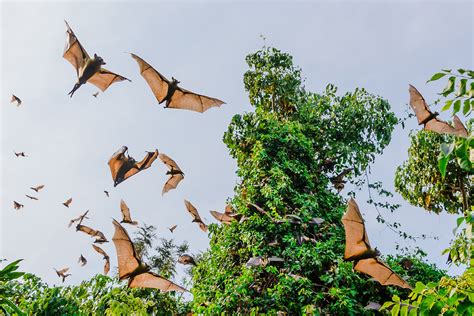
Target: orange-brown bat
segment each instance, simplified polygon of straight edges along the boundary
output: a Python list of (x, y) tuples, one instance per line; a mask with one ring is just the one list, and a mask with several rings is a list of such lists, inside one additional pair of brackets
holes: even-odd
[(112, 178), (114, 182), (114, 187), (116, 186), (130, 177), (145, 169), (149, 168), (159, 155), (158, 150), (156, 150), (153, 152), (148, 152), (142, 161), (138, 162), (132, 157), (127, 154), (126, 153), (128, 149), (126, 146), (122, 146), (117, 152), (113, 154), (108, 163), (111, 171)]
[(130, 210), (126, 204), (125, 201), (121, 200), (120, 205), (122, 215), (123, 219), (122, 219), (121, 223), (125, 223), (133, 225), (138, 225), (138, 222), (136, 221), (132, 221), (130, 213)]
[(66, 35), (67, 33), (65, 51), (64, 49), (63, 57), (72, 64), (76, 71), (78, 80), (71, 91), (67, 94), (72, 97), (75, 91), (82, 85), (88, 82), (94, 85), (102, 91), (105, 91), (109, 86), (115, 82), (126, 80), (130, 81), (131, 80), (102, 68), (102, 65), (106, 64), (103, 59), (95, 54), (93, 58), (91, 58), (83, 47), (66, 21), (65, 21), (67, 28)]
[(428, 106), (423, 97), (417, 89), (409, 84), (410, 104), (416, 115), (419, 125), (424, 125), (424, 129), (432, 131), (441, 134), (449, 134), (457, 136), (466, 138), (468, 137), (468, 133), (466, 129), (458, 117), (454, 115), (454, 128), (446, 122), (436, 118), (439, 114), (438, 112), (432, 113)]
[(197, 210), (189, 201), (185, 200), (184, 201), (184, 202), (188, 212), (190, 213), (193, 218), (193, 220), (192, 222), (198, 223), (201, 230), (205, 232), (209, 231), (207, 226), (202, 220)]
[(78, 262), (80, 266), (85, 266), (87, 263), (87, 259), (81, 254), (79, 258)]
[(113, 219), (113, 224), (115, 228), (115, 232), (112, 239), (116, 248), (118, 265), (119, 277), (120, 280), (128, 279), (128, 287), (151, 288), (159, 289), (164, 292), (174, 291), (181, 292), (187, 291), (186, 289), (150, 271), (150, 267), (142, 262), (137, 255), (135, 248), (126, 230), (120, 223)]
[(344, 185), (346, 182), (344, 179), (345, 176), (353, 170), (353, 168), (347, 168), (344, 170), (339, 174), (335, 176), (330, 178), (331, 183), (332, 183), (339, 193), (344, 187)]
[[(78, 225), (81, 225), (83, 220), (86, 219), (90, 219), (86, 216), (89, 211), (88, 209), (85, 213), (76, 218), (70, 220), (69, 225), (68, 223), (68, 227), (71, 227), (75, 222), (79, 222)], [(77, 229), (77, 226), (76, 227)]]
[(66, 273), (69, 269), (70, 268), (66, 268), (59, 270), (59, 271), (55, 269), (54, 269), (56, 272), (58, 276), (62, 278), (62, 279), (63, 284), (66, 278), (67, 277), (72, 275), (70, 274), (66, 274)]
[(24, 207), (24, 205), (18, 202), (14, 201), (13, 200), (13, 205), (15, 210), (18, 210)]
[(351, 198), (348, 203), (347, 209), (342, 218), (342, 222), (344, 226), (346, 238), (346, 244), (345, 248), (344, 259), (348, 261), (354, 261), (354, 268), (355, 270), (369, 275), (381, 284), (384, 285), (394, 285), (405, 288), (411, 288), (409, 284), (388, 267), (387, 265), (378, 258), (379, 252), (377, 249), (372, 249), (370, 245), (367, 233), (365, 228), (364, 221), (355, 200)]
[(30, 187), (30, 189), (35, 191), (36, 192), (40, 192), (38, 191), (44, 188), (44, 185), (40, 185), (35, 187)]
[(174, 225), (168, 228), (172, 234), (174, 231), (177, 227), (177, 225)]
[(96, 230), (84, 225), (80, 224), (79, 224), (77, 225), (76, 226), (76, 231), (80, 231), (85, 233), (91, 236), (92, 237), (96, 237), (96, 240), (95, 238), (94, 243), (103, 243), (108, 242), (108, 241), (105, 236), (101, 231)]
[(110, 269), (110, 258), (105, 252), (103, 249), (95, 245), (92, 245), (95, 251), (102, 255), (103, 255), (103, 259), (105, 260), (104, 271), (104, 275), (107, 275)]
[(72, 199), (73, 198), (70, 198), (67, 200), (63, 203), (62, 203), (64, 206), (69, 208), (70, 203), (71, 205)]
[(230, 225), (232, 222), (237, 220), (235, 218), (230, 216), (225, 213), (221, 213), (216, 211), (210, 211), (211, 214), (215, 219), (224, 224)]
[(27, 155), (23, 152), (15, 152), (14, 155), (15, 153), (16, 157), (21, 157), (19, 156), (23, 157), (27, 157)]
[(20, 106), (22, 102), (20, 98), (19, 98), (13, 94), (12, 95), (10, 103), (11, 101), (11, 103), (16, 102), (16, 106), (18, 107)]
[(25, 194), (26, 197), (32, 200), (40, 200), (38, 198), (28, 195)]
[(130, 54), (137, 62), (139, 66), (141, 75), (144, 77), (156, 98), (159, 103), (160, 104), (166, 101), (165, 108), (173, 108), (190, 110), (202, 113), (212, 107), (218, 107), (225, 103), (218, 99), (194, 93), (185, 89), (178, 87), (179, 81), (174, 78), (173, 77), (171, 82), (157, 71), (149, 64), (135, 54)]
[(194, 258), (187, 254), (182, 254), (178, 259), (178, 263), (185, 265), (196, 265)]
[(166, 172), (166, 175), (169, 175), (169, 177), (163, 188), (162, 192), (162, 196), (163, 195), (167, 192), (172, 189), (175, 189), (178, 185), (180, 181), (184, 179), (184, 174), (175, 161), (165, 154), (161, 153), (159, 156), (160, 160), (168, 167), (169, 171)]

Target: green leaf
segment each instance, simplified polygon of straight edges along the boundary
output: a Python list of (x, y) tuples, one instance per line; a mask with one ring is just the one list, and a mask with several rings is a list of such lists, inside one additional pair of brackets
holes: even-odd
[(461, 107), (461, 99), (460, 101), (459, 99), (454, 102), (453, 110), (453, 114), (455, 114), (459, 112)]
[(455, 83), (456, 77), (452, 76), (448, 78), (448, 83), (442, 92), (441, 95), (445, 96), (445, 97), (454, 91), (455, 87)]
[(444, 111), (448, 110), (451, 106), (454, 100), (447, 100), (445, 103), (445, 104), (442, 109), (442, 111)]
[(435, 81), (445, 76), (446, 76), (447, 73), (437, 73), (433, 75), (427, 82), (427, 83), (430, 82)]
[(462, 74), (461, 75), (465, 73), (467, 71), (463, 69), (457, 69), (458, 73)]
[(397, 305), (394, 305), (391, 311), (391, 315), (393, 316), (397, 316), (399, 313), (400, 309), (400, 305), (399, 304), (395, 304)]
[(457, 96), (462, 96), (466, 93), (467, 79), (463, 78), (464, 79), (461, 79), (458, 87)]
[(449, 156), (445, 156), (438, 159), (438, 167), (443, 179), (445, 179), (444, 178), (446, 174), (446, 170), (449, 159)]
[(471, 108), (471, 103), (469, 99), (466, 99), (464, 102), (463, 111), (463, 115), (466, 116), (469, 112)]

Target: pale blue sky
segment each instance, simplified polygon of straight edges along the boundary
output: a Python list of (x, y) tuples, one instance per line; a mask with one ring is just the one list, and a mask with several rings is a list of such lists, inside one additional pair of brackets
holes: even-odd
[[(85, 3), (47, 2), (24, 3), (1, 2), (1, 117), (2, 123), (0, 256), (8, 259), (25, 258), (21, 269), (37, 274), (50, 284), (60, 282), (52, 269), (70, 266), (72, 275), (67, 283), (78, 283), (102, 271), (103, 261), (90, 245), (92, 239), (67, 227), (67, 222), (89, 208), (91, 219), (84, 224), (102, 230), (110, 240), (113, 233), (111, 217), (120, 218), (119, 201), (124, 198), (130, 208), (133, 219), (157, 226), (160, 237), (172, 237), (166, 227), (179, 224), (173, 236), (177, 241), (188, 240), (192, 254), (207, 249), (208, 239), (191, 220), (184, 207), (183, 198), (189, 199), (209, 222), (213, 222), (208, 210), (222, 210), (237, 181), (235, 164), (222, 141), (222, 136), (234, 114), (251, 111), (242, 81), (246, 69), (245, 56), (263, 46), (262, 33), (267, 43), (293, 55), (295, 64), (301, 66), (307, 90), (321, 92), (328, 82), (337, 85), (340, 93), (362, 87), (389, 100), (395, 112), (402, 116), (408, 101), (408, 83), (415, 85), (430, 102), (441, 87), (435, 84), (426, 86), (424, 81), (441, 68), (473, 67), (473, 2), (439, 2), (305, 2), (288, 2), (175, 3), (89, 2)], [(137, 63), (125, 52), (136, 53), (169, 78), (174, 75), (186, 89), (223, 99), (227, 104), (202, 114), (185, 111), (165, 110), (157, 103), (143, 78), (139, 75)], [(88, 52), (99, 54), (107, 63), (107, 68), (129, 78), (133, 81), (117, 83), (96, 99), (91, 95), (98, 90), (90, 84), (81, 87), (71, 100), (67, 95), (76, 80), (73, 68), (62, 56), (65, 40), (65, 18)], [(161, 162), (114, 188), (107, 164), (108, 159), (121, 145), (127, 145), (132, 156), (141, 160), (145, 150), (157, 149), (175, 159), (187, 175), (178, 189), (161, 196), (166, 170)], [(409, 234), (439, 235), (440, 241), (426, 240), (417, 244), (429, 252), (429, 259), (446, 268), (441, 251), (448, 246), (455, 220), (454, 216), (434, 215), (408, 205), (397, 195), (395, 200), (403, 204), (401, 210), (389, 218), (398, 220)], [(373, 167), (372, 181), (382, 180), (388, 189), (393, 189), (394, 169), (406, 158), (409, 128), (418, 128), (414, 119), (408, 122), (408, 129), (395, 131), (391, 144)], [(365, 207), (361, 196), (358, 200), (366, 217), (369, 236), (383, 254), (393, 253), (398, 237), (375, 220), (376, 209)], [(24, 195), (34, 193), (28, 187), (45, 183), (45, 189), (37, 194), (39, 201), (28, 201)], [(115, 250), (111, 242), (102, 246), (110, 254), (112, 267), (116, 266)], [(9, 103), (11, 92), (24, 100), (20, 109)], [(88, 266), (80, 267), (76, 261), (81, 253), (89, 260)], [(12, 207), (13, 199), (25, 204), (25, 208), (15, 212)], [(26, 151), (28, 158), (15, 158), (13, 151)], [(74, 198), (69, 210), (60, 204), (70, 197)], [(110, 191), (110, 198), (105, 197), (103, 189)]]

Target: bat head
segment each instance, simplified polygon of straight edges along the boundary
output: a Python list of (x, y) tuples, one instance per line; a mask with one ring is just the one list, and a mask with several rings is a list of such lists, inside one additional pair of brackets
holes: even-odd
[(181, 82), (179, 81), (173, 77), (172, 78), (172, 83), (177, 85), (178, 84)]
[(106, 64), (103, 59), (103, 58), (99, 56), (96, 54), (94, 54), (94, 60), (101, 65), (106, 65)]

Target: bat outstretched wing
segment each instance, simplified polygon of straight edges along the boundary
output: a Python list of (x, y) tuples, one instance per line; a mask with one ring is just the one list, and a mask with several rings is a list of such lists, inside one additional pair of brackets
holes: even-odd
[(180, 182), (181, 181), (185, 178), (184, 177), (182, 174), (176, 174), (170, 176), (164, 186), (162, 191), (162, 195), (163, 195), (169, 191), (176, 188)]
[(114, 235), (112, 239), (116, 248), (118, 265), (119, 275), (119, 279), (123, 279), (126, 278), (140, 266), (141, 262), (138, 258), (133, 244), (127, 232), (123, 226), (118, 222), (114, 218), (113, 223), (115, 230)]
[(162, 75), (140, 57), (134, 54), (130, 54), (137, 62), (139, 66), (141, 75), (142, 75), (148, 84), (157, 100), (160, 104), (164, 101), (167, 95), (168, 89), (170, 83), (168, 79)]
[(354, 199), (351, 198), (348, 203), (346, 211), (342, 218), (342, 222), (345, 230), (346, 242), (344, 257), (344, 259), (349, 260), (352, 258), (359, 256), (365, 253), (371, 249), (367, 234), (365, 228), (364, 222), (358, 206)]
[(168, 108), (185, 109), (202, 113), (213, 107), (218, 107), (226, 103), (218, 99), (195, 93), (178, 87), (172, 96)]
[(186, 289), (174, 283), (173, 282), (162, 277), (157, 274), (150, 272), (145, 272), (134, 277), (130, 280), (128, 286), (132, 288), (136, 287), (143, 288), (153, 288), (161, 290), (163, 292), (169, 292), (173, 291), (180, 292), (186, 292)]
[(454, 115), (453, 118), (454, 130), (455, 128), (456, 134), (454, 135), (461, 137), (467, 138), (469, 135), (469, 134), (466, 128), (457, 115)]
[(180, 167), (177, 164), (174, 160), (165, 154), (161, 153), (159, 155), (160, 160), (167, 166), (169, 170), (181, 171)]
[(411, 289), (410, 285), (378, 258), (370, 258), (368, 259), (359, 260), (354, 266), (354, 269), (358, 271), (366, 274), (372, 277), (382, 285), (393, 285), (401, 287)]
[(457, 133), (456, 129), (451, 126), (451, 125), (444, 121), (435, 118), (426, 122), (424, 129), (427, 130), (435, 132), (441, 134), (447, 134), (456, 135)]
[(157, 158), (159, 154), (157, 149), (153, 152), (147, 152), (146, 156), (139, 162), (135, 162), (132, 158), (124, 156), (128, 147), (124, 146), (118, 151), (110, 158), (108, 163), (110, 168), (112, 177), (114, 181), (114, 186), (116, 186), (127, 179), (141, 171), (149, 168), (152, 164)]
[(414, 111), (416, 116), (418, 120), (418, 123), (421, 124), (432, 115), (432, 114), (427, 105), (426, 102), (421, 94), (414, 86), (410, 85), (409, 86), (410, 102), (409, 100), (410, 105)]
[(120, 206), (123, 219), (125, 221), (131, 222), (132, 221), (131, 219), (130, 210), (123, 199), (122, 199), (120, 203)]
[(65, 21), (67, 29), (66, 34), (66, 45), (64, 50), (63, 57), (72, 64), (75, 69), (78, 76), (79, 76), (79, 71), (84, 65), (86, 61), (90, 58), (88, 54), (79, 41), (70, 27), (66, 21)]
[(97, 235), (98, 231), (91, 228), (87, 226), (79, 224), (79, 225), (76, 226), (76, 230), (79, 231), (83, 232), (93, 237)]
[(217, 220), (222, 223), (229, 225), (235, 220), (234, 218), (230, 216), (225, 213), (221, 213), (216, 211), (210, 211), (211, 215)]
[(88, 81), (90, 83), (94, 85), (98, 88), (103, 92), (111, 85), (116, 82), (125, 81), (123, 80), (131, 81), (131, 80), (125, 77), (112, 72), (101, 67), (100, 71), (93, 75)]

